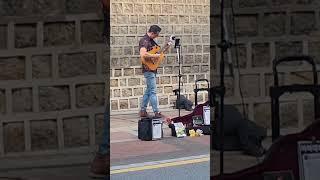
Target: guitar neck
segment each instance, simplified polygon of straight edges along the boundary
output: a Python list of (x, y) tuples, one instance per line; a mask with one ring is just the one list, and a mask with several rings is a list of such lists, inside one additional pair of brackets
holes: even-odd
[(160, 50), (160, 54), (161, 53), (167, 50), (170, 46), (168, 43), (167, 45)]

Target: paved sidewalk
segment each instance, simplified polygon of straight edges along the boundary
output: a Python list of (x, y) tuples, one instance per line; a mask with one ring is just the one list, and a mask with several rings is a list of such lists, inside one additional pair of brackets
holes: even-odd
[[(112, 114), (111, 117), (110, 131), (111, 147), (111, 166), (118, 166), (139, 163), (159, 161), (163, 160), (187, 157), (203, 155), (210, 153), (210, 136), (206, 135), (199, 137), (191, 137), (177, 138), (171, 136), (171, 131), (166, 124), (164, 127), (164, 138), (157, 141), (142, 141), (137, 138), (137, 126), (139, 118), (137, 113), (126, 112), (126, 114)], [(32, 165), (37, 168), (24, 168), (0, 172), (0, 180), (9, 179), (1, 177), (11, 177), (17, 179), (37, 180), (44, 179), (53, 179), (66, 180), (75, 179), (82, 180), (92, 179), (87, 176), (89, 171), (89, 162), (93, 159), (93, 154), (80, 154), (73, 156), (67, 156), (59, 155), (62, 157), (54, 156), (53, 155), (52, 160), (56, 157), (55, 161), (51, 161), (49, 157), (22, 158), (20, 161), (22, 165), (26, 163)], [(243, 154), (240, 152), (225, 152), (225, 172), (233, 172), (256, 164), (260, 160)], [(215, 166), (211, 166), (211, 172), (217, 174), (219, 162), (219, 153), (214, 150), (211, 160)], [(163, 114), (172, 117), (178, 117), (178, 110), (172, 109), (163, 110)], [(42, 167), (38, 165), (48, 163), (48, 159), (53, 165), (50, 167)], [(191, 113), (192, 112), (181, 110), (181, 116)], [(9, 159), (6, 164), (10, 166), (9, 162), (13, 162), (15, 159)], [(20, 166), (19, 159), (15, 163)]]
[[(210, 136), (206, 135), (199, 137), (189, 137), (179, 138), (171, 136), (171, 130), (166, 123), (163, 126), (164, 135), (163, 139), (155, 141), (142, 141), (137, 138), (138, 121), (140, 118), (137, 113), (134, 114), (125, 114), (111, 115), (111, 125), (110, 123), (111, 130), (110, 134), (111, 146), (111, 166), (115, 166), (161, 160), (197, 155), (205, 154), (209, 154), (210, 150)], [(178, 117), (178, 110), (175, 109), (167, 111), (161, 111), (165, 116), (174, 117)], [(181, 116), (191, 113), (190, 111), (181, 110)]]

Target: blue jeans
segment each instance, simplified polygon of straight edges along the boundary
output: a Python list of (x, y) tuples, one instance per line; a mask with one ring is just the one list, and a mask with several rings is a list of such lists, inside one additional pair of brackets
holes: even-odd
[(156, 92), (157, 89), (156, 84), (156, 73), (152, 72), (144, 72), (144, 76), (146, 80), (146, 83), (147, 87), (143, 96), (143, 100), (141, 106), (141, 111), (146, 111), (147, 107), (147, 106), (150, 100), (150, 102), (154, 113), (155, 112), (159, 112), (157, 99)]
[(109, 122), (110, 124), (110, 119), (109, 110), (106, 110), (104, 114), (104, 120), (103, 118), (104, 122), (103, 133), (102, 142), (99, 147), (98, 153), (102, 155), (103, 155), (109, 154), (110, 145), (109, 132), (110, 126)]

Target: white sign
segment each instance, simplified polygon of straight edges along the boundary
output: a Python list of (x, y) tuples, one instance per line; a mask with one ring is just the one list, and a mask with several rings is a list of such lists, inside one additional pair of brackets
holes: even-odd
[(298, 153), (299, 161), (300, 179), (303, 180), (318, 180), (320, 176), (320, 170), (319, 172), (320, 162), (320, 141), (315, 142), (309, 141), (299, 141), (298, 144)]
[(210, 106), (203, 106), (203, 114), (204, 124), (206, 125), (210, 125)]

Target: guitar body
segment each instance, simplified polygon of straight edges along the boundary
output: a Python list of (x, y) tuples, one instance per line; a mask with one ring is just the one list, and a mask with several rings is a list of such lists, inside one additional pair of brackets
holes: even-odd
[[(142, 64), (146, 65), (149, 69), (154, 71), (155, 70), (157, 69), (163, 60), (165, 56), (164, 57), (164, 53), (161, 52), (160, 54), (161, 54), (158, 60), (146, 60), (145, 58), (141, 58), (141, 60)], [(153, 54), (157, 54), (160, 50), (160, 46), (155, 46), (149, 51), (148, 52), (148, 53)]]

